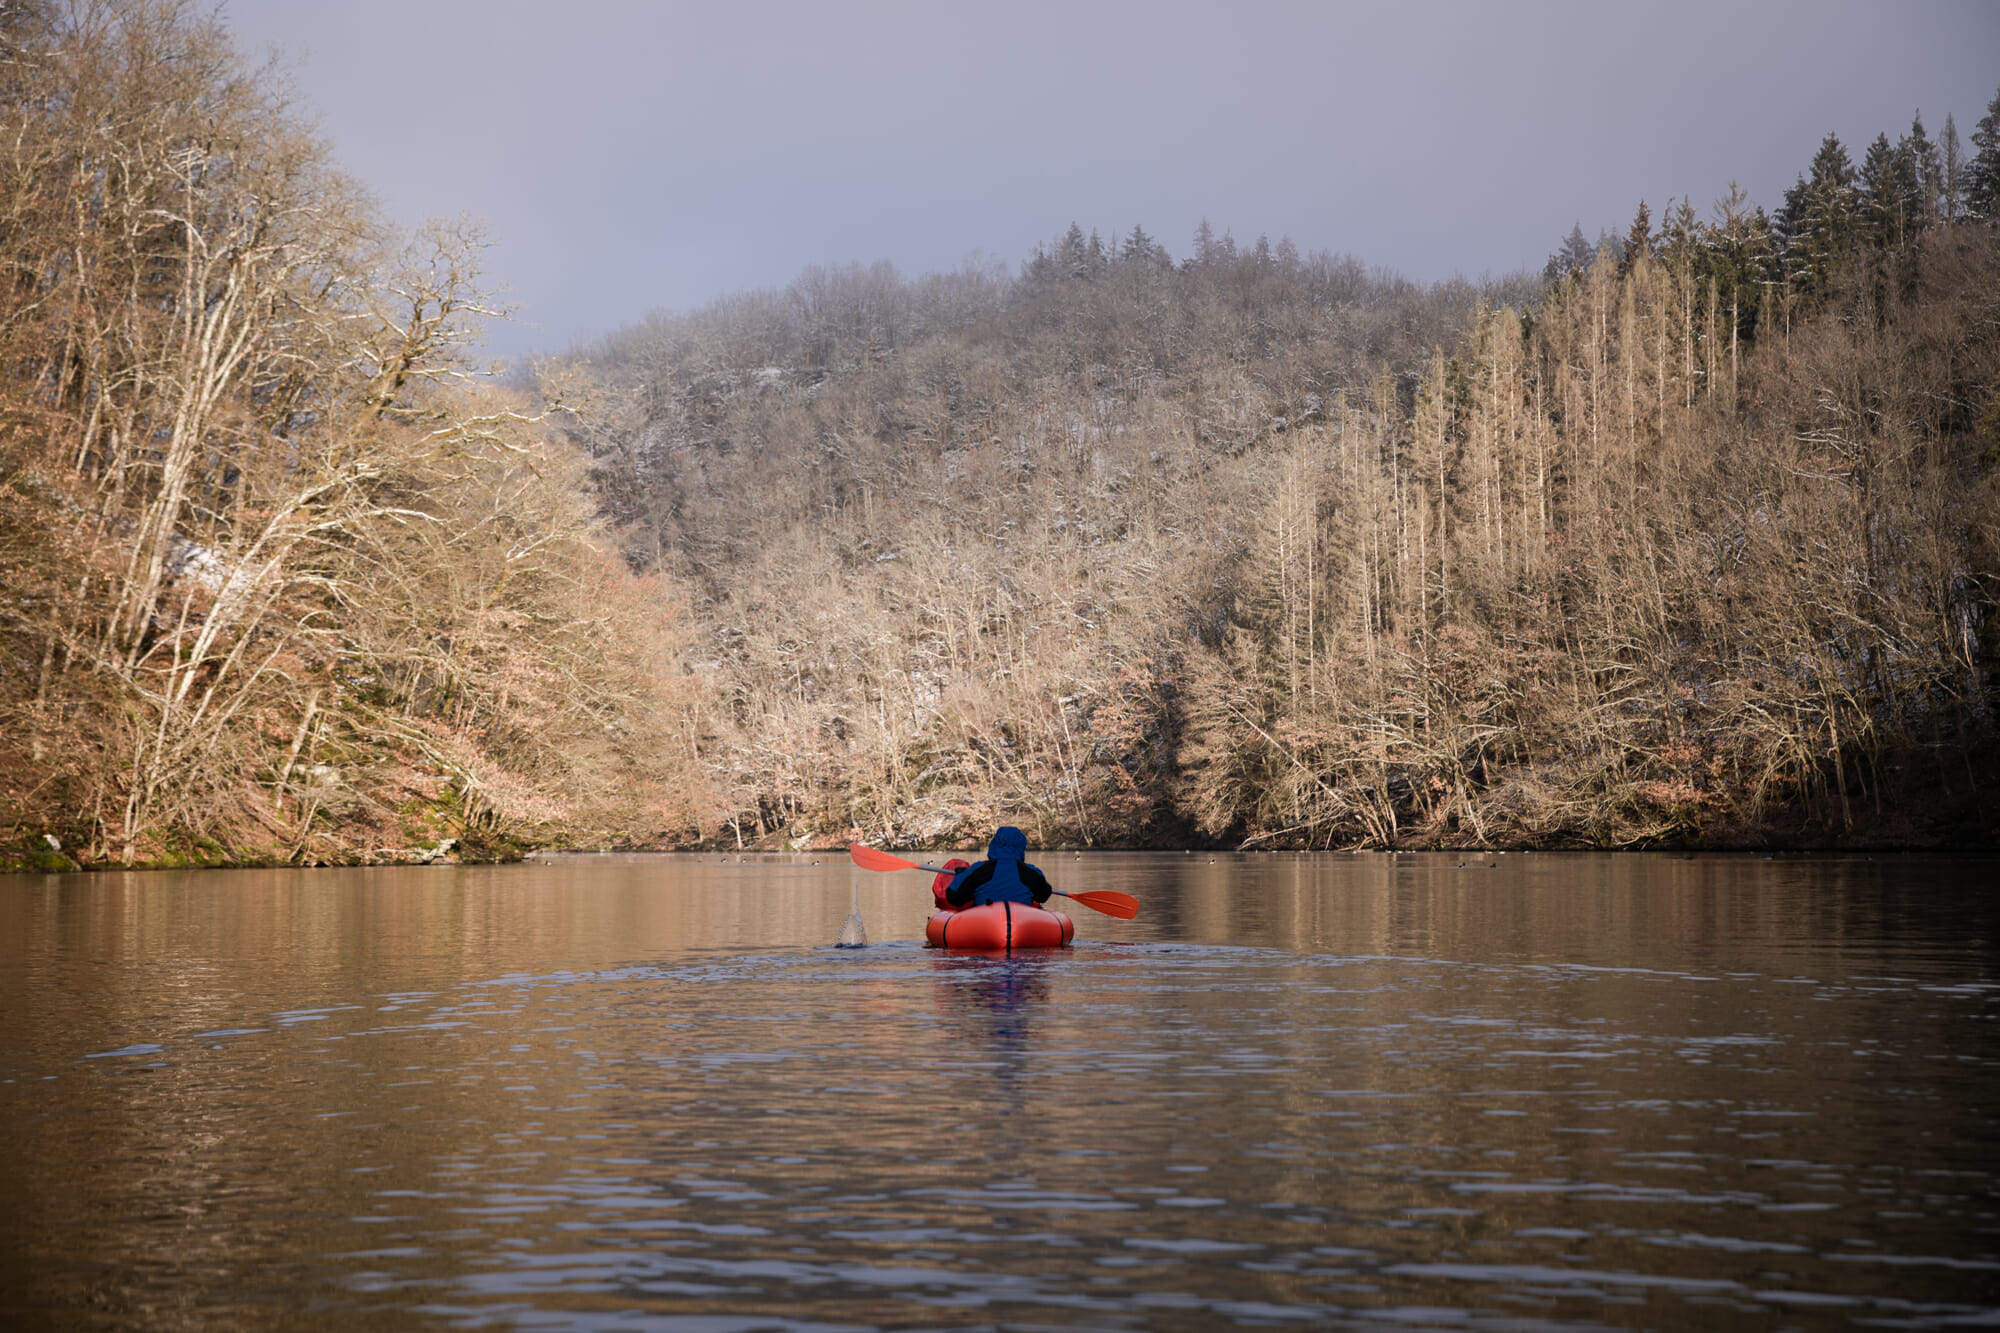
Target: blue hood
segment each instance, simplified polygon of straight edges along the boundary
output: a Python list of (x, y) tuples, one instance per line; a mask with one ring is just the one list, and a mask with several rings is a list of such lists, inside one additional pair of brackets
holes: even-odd
[(1014, 826), (1003, 826), (997, 830), (991, 841), (987, 854), (988, 859), (995, 861), (1006, 860), (1020, 862), (1025, 860), (1027, 841), (1024, 833)]

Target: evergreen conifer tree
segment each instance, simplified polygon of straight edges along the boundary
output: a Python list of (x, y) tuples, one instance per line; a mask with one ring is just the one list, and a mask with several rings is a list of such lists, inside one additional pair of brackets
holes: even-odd
[(1554, 281), (1575, 273), (1587, 271), (1595, 255), (1594, 249), (1582, 231), (1579, 220), (1557, 250), (1551, 255), (1545, 268), (1544, 275), (1547, 280)]
[(1194, 264), (1200, 267), (1209, 267), (1216, 263), (1219, 257), (1219, 246), (1209, 221), (1204, 217), (1199, 223), (1193, 239), (1193, 253), (1191, 257)]
[(1777, 220), (1786, 275), (1808, 294), (1823, 291), (1838, 260), (1853, 247), (1856, 208), (1855, 173), (1846, 150), (1835, 134), (1827, 134), (1813, 160), (1809, 176), (1802, 176), (1787, 193)]
[(1657, 238), (1657, 252), (1672, 268), (1683, 274), (1691, 273), (1698, 260), (1703, 241), (1701, 226), (1688, 198), (1684, 195), (1680, 202), (1663, 215), (1661, 228)]
[(1920, 112), (1913, 119), (1911, 130), (1897, 143), (1897, 151), (1906, 164), (1909, 184), (1914, 189), (1912, 222), (1919, 229), (1930, 227), (1943, 218), (1944, 166), (1939, 146), (1926, 135)]
[(1763, 299), (1762, 284), (1770, 278), (1773, 249), (1770, 222), (1761, 208), (1754, 206), (1740, 184), (1732, 180), (1727, 193), (1713, 205), (1714, 224), (1704, 229), (1702, 237), (1704, 263), (1717, 282), (1719, 305), (1734, 311), (1739, 332), (1747, 339), (1753, 337)]
[(1967, 213), (1974, 217), (1989, 218), (2000, 214), (2000, 93), (1996, 93), (1985, 115), (1969, 137), (1976, 151), (1965, 172), (1964, 197)]
[(1037, 244), (1023, 265), (1022, 278), (1025, 285), (1030, 288), (1045, 287), (1055, 282), (1058, 277), (1058, 265), (1056, 259), (1041, 245)]
[(1084, 250), (1086, 276), (1094, 279), (1101, 275), (1109, 266), (1109, 254), (1097, 231), (1093, 227)]
[(1952, 117), (1948, 112), (1940, 138), (1940, 148), (1942, 163), (1942, 175), (1940, 205), (1941, 216), (1948, 222), (1957, 220), (1962, 210), (1965, 167), (1962, 146)]
[(1089, 276), (1088, 248), (1086, 238), (1079, 224), (1073, 221), (1058, 245), (1057, 262), (1061, 276), (1066, 279), (1081, 279)]
[(1621, 275), (1630, 271), (1641, 256), (1650, 256), (1653, 246), (1650, 210), (1646, 202), (1642, 199), (1626, 236), (1620, 267)]
[(1877, 248), (1888, 248), (1902, 244), (1907, 228), (1905, 189), (1897, 153), (1884, 134), (1879, 134), (1866, 153), (1860, 172), (1860, 196), (1858, 202), (1858, 230), (1862, 238)]

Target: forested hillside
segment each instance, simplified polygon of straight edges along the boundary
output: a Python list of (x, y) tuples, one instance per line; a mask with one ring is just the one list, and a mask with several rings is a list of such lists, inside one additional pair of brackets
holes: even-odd
[(0, 707), (0, 864), (366, 859), (506, 854), (522, 838), (636, 836), (691, 825), (683, 686), (664, 640), (679, 603), (605, 552), (575, 450), (548, 442), (522, 404), (474, 383), (467, 357), (483, 316), (477, 232), (448, 224), (405, 235), (383, 225), (282, 98), (275, 78), (246, 68), (217, 24), (191, 5), (23, 3), (0, 4)]
[(904, 282), (886, 268), (812, 271), (790, 287), (631, 327), (562, 367), (590, 385), (566, 420), (635, 569), (664, 570), (689, 589), (704, 774), (725, 839), (952, 841), (1016, 819), (1042, 840), (1109, 846), (1207, 839), (1254, 845), (1756, 845), (1770, 840), (1920, 842), (1990, 834), (1994, 751), (1996, 366), (2000, 261), (1994, 233), (2000, 100), (1964, 155), (1954, 131), (1878, 139), (1858, 170), (1830, 136), (1774, 218), (1734, 191), (1703, 218), (1684, 200), (1593, 246), (1575, 231), (1537, 280), (1420, 288), (1345, 260), (1201, 234), (1179, 263), (1140, 228), (1111, 243), (1073, 226), (1014, 279), (976, 270)]
[(1772, 215), (1735, 191), (1703, 215), (1684, 199), (1594, 244), (1575, 230), (1541, 272), (1488, 283), (1414, 284), (1351, 259), (1200, 231), (1180, 257), (1138, 227), (1109, 241), (1074, 225), (1022, 265), (905, 279), (886, 266), (808, 271), (789, 286), (653, 319), (494, 383), (474, 359), (488, 309), (476, 226), (387, 227), (263, 71), (245, 66), (214, 19), (172, 0), (0, 5), (0, 860), (16, 865), (435, 858), (553, 845), (947, 845), (1016, 821), (1042, 844), (1319, 846), (1952, 843), (1993, 837), (2000, 687), (2000, 97), (1963, 149), (1953, 128), (1877, 139), (1858, 163), (1830, 136)]

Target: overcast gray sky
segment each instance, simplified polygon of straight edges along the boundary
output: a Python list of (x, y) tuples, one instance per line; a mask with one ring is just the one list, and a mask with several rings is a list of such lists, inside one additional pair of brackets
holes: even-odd
[(1140, 223), (1182, 258), (1202, 217), (1246, 243), (1265, 232), (1428, 279), (1538, 267), (1571, 226), (1622, 231), (1638, 202), (1689, 196), (1703, 213), (1733, 178), (1771, 209), (1830, 130), (1859, 158), (1876, 133), (1902, 134), (1919, 108), (1934, 135), (1950, 111), (1965, 139), (2000, 88), (2000, 2), (1924, 3), (1391, 3), (644, 3), (609, 0), (227, 0), (221, 11), (248, 51), (277, 48), (344, 163), (400, 222), (468, 212), (485, 219), (495, 240), (489, 270), (521, 308), (519, 324), (492, 330), (494, 351), (556, 350), (663, 309), (689, 309), (736, 290), (781, 286), (807, 264), (890, 261), (907, 274), (954, 268), (973, 254), (1014, 265), (1074, 220), (1111, 236)]

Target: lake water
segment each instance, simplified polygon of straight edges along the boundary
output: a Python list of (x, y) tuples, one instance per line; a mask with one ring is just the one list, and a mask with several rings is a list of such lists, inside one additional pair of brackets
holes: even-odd
[[(1060, 888), (1121, 888), (1144, 903), (1131, 923), (1077, 910), (1077, 947), (1046, 955), (952, 955), (920, 948), (928, 876), (863, 875), (831, 857), (580, 857), (514, 867), (91, 875), (0, 878), (0, 1323), (12, 1328), (673, 1330), (677, 1333), (849, 1328), (1925, 1328), (2000, 1323), (2000, 859), (1659, 857), (1051, 855), (1039, 859)], [(870, 946), (833, 949), (857, 890)]]

